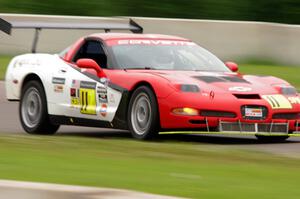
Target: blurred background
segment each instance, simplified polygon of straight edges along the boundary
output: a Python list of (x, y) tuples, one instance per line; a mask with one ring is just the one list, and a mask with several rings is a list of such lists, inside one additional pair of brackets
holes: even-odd
[(300, 24), (300, 1), (296, 0), (262, 0), (258, 1), (252, 0), (191, 0), (187, 1), (181, 0), (95, 0), (84, 1), (78, 0), (49, 0), (45, 1), (35, 0), (28, 0), (24, 1), (18, 0), (0, 0), (0, 12), (11, 13), (49, 14), (62, 15), (110, 16), (136, 16), (174, 18), (205, 19), (230, 20), (257, 21), (261, 21), (285, 23), (296, 24)]
[[(92, 0), (87, 1), (73, 0), (50, 0), (46, 1), (32, 0), (23, 1), (15, 0), (0, 0), (0, 13), (40, 14), (38, 16), (24, 15), (19, 16), (7, 14), (0, 14), (1, 17), (9, 21), (16, 20), (33, 20), (64, 21), (94, 22), (107, 20), (121, 22), (132, 18), (143, 27), (145, 33), (155, 33), (176, 35), (191, 39), (214, 53), (224, 61), (235, 61), (239, 63), (255, 63), (287, 65), (300, 65), (299, 53), (300, 49), (300, 26), (296, 25), (300, 23), (300, 1), (290, 0), (263, 0), (259, 1), (247, 0), (192, 0), (188, 1), (176, 0)], [(96, 31), (43, 30), (41, 36), (37, 51), (55, 53), (59, 52), (82, 36), (93, 33)], [(33, 38), (34, 30), (13, 30), (12, 38), (0, 33), (0, 54), (5, 55), (14, 55), (29, 52)], [(75, 16), (94, 16), (91, 18), (73, 17)], [(39, 16), (42, 14), (51, 16)], [(53, 16), (54, 15), (65, 15), (63, 16)]]
[[(29, 53), (32, 45), (34, 30), (19, 30), (13, 30), (11, 37), (0, 31), (0, 111), (0, 179), (6, 179), (79, 185), (101, 187), (110, 187), (135, 190), (152, 193), (192, 198), (222, 199), (235, 198), (251, 199), (255, 198), (272, 199), (298, 199), (300, 194), (299, 184), (300, 174), (300, 138), (291, 138), (285, 143), (262, 143), (251, 137), (208, 136), (186, 135), (161, 135), (159, 140), (152, 142), (140, 142), (132, 139), (129, 133), (99, 129), (68, 127), (62, 127), (56, 136), (31, 136), (24, 133), (18, 120), (18, 104), (6, 100), (4, 88), (4, 78), (7, 65), (14, 55)], [(111, 21), (128, 23), (130, 17), (143, 27), (145, 33), (156, 33), (176, 35), (189, 38), (211, 51), (224, 61), (236, 61), (239, 65), (239, 71), (244, 74), (271, 75), (287, 80), (300, 91), (300, 54), (300, 0), (187, 0), (87, 0), (0, 0), (0, 17), (6, 20), (84, 22)], [(76, 41), (79, 37), (99, 31), (77, 30), (42, 30), (36, 52), (57, 53)], [(0, 198), (6, 188), (0, 187)], [(11, 110), (3, 114), (6, 109)]]

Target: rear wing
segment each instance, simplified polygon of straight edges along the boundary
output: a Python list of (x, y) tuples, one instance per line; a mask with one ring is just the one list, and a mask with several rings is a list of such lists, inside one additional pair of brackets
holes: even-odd
[(134, 33), (143, 33), (143, 28), (134, 21), (131, 19), (129, 19), (129, 23), (125, 24), (126, 23), (76, 23), (70, 22), (72, 23), (60, 22), (49, 22), (27, 21), (13, 21), (9, 22), (4, 20), (0, 18), (0, 31), (2, 31), (10, 35), (12, 29), (35, 29), (34, 39), (33, 42), (31, 50), (32, 54), (36, 52), (37, 45), (40, 31), (43, 29), (66, 29), (89, 30), (104, 30), (105, 32), (109, 32), (112, 30), (128, 30)]

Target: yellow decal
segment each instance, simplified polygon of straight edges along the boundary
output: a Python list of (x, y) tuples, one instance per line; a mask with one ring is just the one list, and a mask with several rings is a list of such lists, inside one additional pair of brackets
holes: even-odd
[(73, 97), (71, 99), (71, 105), (74, 107), (80, 106), (80, 102), (79, 98)]
[(300, 97), (288, 97), (288, 100), (293, 104), (300, 104)]
[(89, 114), (96, 115), (96, 94), (95, 89), (84, 88), (80, 88), (80, 97), (81, 113), (84, 114)]
[(285, 97), (282, 95), (278, 94), (276, 95), (264, 95), (262, 96), (263, 98), (264, 99), (271, 105), (272, 109), (291, 109), (292, 107), (292, 106), (289, 100)]

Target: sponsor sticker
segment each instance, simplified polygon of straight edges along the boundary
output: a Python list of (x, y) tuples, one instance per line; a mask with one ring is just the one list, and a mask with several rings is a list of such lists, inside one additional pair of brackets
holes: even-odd
[(102, 104), (101, 107), (100, 112), (101, 116), (106, 117), (107, 113), (107, 105), (106, 104)]
[(77, 94), (77, 89), (75, 88), (70, 88), (70, 96), (73, 97), (78, 97)]
[(246, 108), (245, 111), (245, 116), (248, 117), (263, 117), (263, 113), (262, 109), (258, 108)]
[(71, 97), (71, 103), (72, 107), (79, 107), (80, 106), (80, 102), (79, 98), (75, 97)]
[(15, 65), (14, 63), (14, 68), (16, 67), (20, 67), (28, 65), (29, 66), (39, 66), (41, 65), (41, 61), (37, 59), (33, 60), (31, 59), (25, 59), (21, 60), (16, 61)]
[(54, 92), (58, 93), (62, 93), (64, 89), (64, 86), (62, 85), (54, 85)]
[(107, 92), (107, 88), (103, 86), (97, 86), (97, 93), (106, 93)]
[(79, 93), (79, 89), (74, 88), (70, 88), (71, 105), (71, 107), (80, 107)]
[(262, 98), (264, 99), (271, 105), (272, 109), (291, 109), (292, 107), (291, 103), (290, 102), (285, 96), (278, 94), (274, 95), (263, 95)]
[(82, 81), (80, 81), (80, 88), (95, 89), (96, 87), (96, 82)]
[(78, 80), (72, 80), (72, 82), (71, 87), (75, 88), (79, 88), (80, 86), (80, 81)]
[(53, 77), (52, 79), (52, 83), (55, 84), (65, 84), (65, 78)]
[(107, 94), (103, 94), (105, 93), (101, 94), (98, 94), (98, 98), (100, 103), (107, 103), (108, 99), (107, 101)]
[(101, 85), (102, 86), (97, 86), (97, 89), (98, 99), (100, 103), (106, 103), (108, 102), (107, 97), (107, 88), (105, 86)]

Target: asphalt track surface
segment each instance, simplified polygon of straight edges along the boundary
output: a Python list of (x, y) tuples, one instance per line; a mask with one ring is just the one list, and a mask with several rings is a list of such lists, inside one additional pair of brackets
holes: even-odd
[[(206, 135), (162, 135), (158, 138), (164, 141), (181, 141), (189, 143), (190, 142), (202, 144), (219, 145), (226, 147), (236, 147), (237, 150), (241, 148), (246, 149), (269, 152), (278, 155), (286, 156), (294, 158), (300, 158), (300, 137), (290, 137), (287, 141), (280, 143), (262, 143), (252, 136), (228, 136)], [(24, 134), (24, 132), (19, 121), (18, 112), (18, 102), (11, 102), (7, 101), (5, 95), (4, 82), (0, 82), (0, 136), (3, 134)], [(32, 196), (29, 198), (50, 198), (63, 199), (74, 198), (72, 199), (81, 198), (90, 198), (83, 195), (74, 194), (73, 192), (65, 193), (57, 191), (45, 190), (41, 190), (0, 187), (0, 199), (5, 198), (21, 198), (18, 196)], [(59, 136), (71, 136), (88, 137), (97, 139), (106, 138), (114, 139), (122, 137), (130, 137), (129, 133), (125, 131), (106, 129), (82, 127), (66, 126), (62, 126), (56, 135)], [(111, 198), (102, 196), (98, 198)], [(43, 195), (43, 197), (39, 196)], [(12, 197), (5, 197), (10, 196)]]
[[(242, 148), (265, 151), (281, 155), (293, 157), (300, 157), (300, 137), (290, 137), (287, 141), (280, 143), (264, 143), (259, 141), (253, 136), (234, 136), (230, 135), (226, 136), (210, 135), (162, 135), (158, 138), (167, 141), (176, 141), (195, 142), (215, 145), (222, 145), (226, 146)], [(22, 128), (19, 120), (18, 111), (19, 102), (10, 102), (6, 100), (5, 93), (4, 82), (0, 80), (0, 134), (5, 133), (24, 134), (24, 130)], [(97, 128), (84, 127), (72, 126), (61, 126), (57, 134), (55, 135), (71, 136), (88, 137), (92, 137), (100, 139), (104, 137), (113, 139), (123, 137), (132, 137), (129, 133), (125, 131), (109, 129)]]

